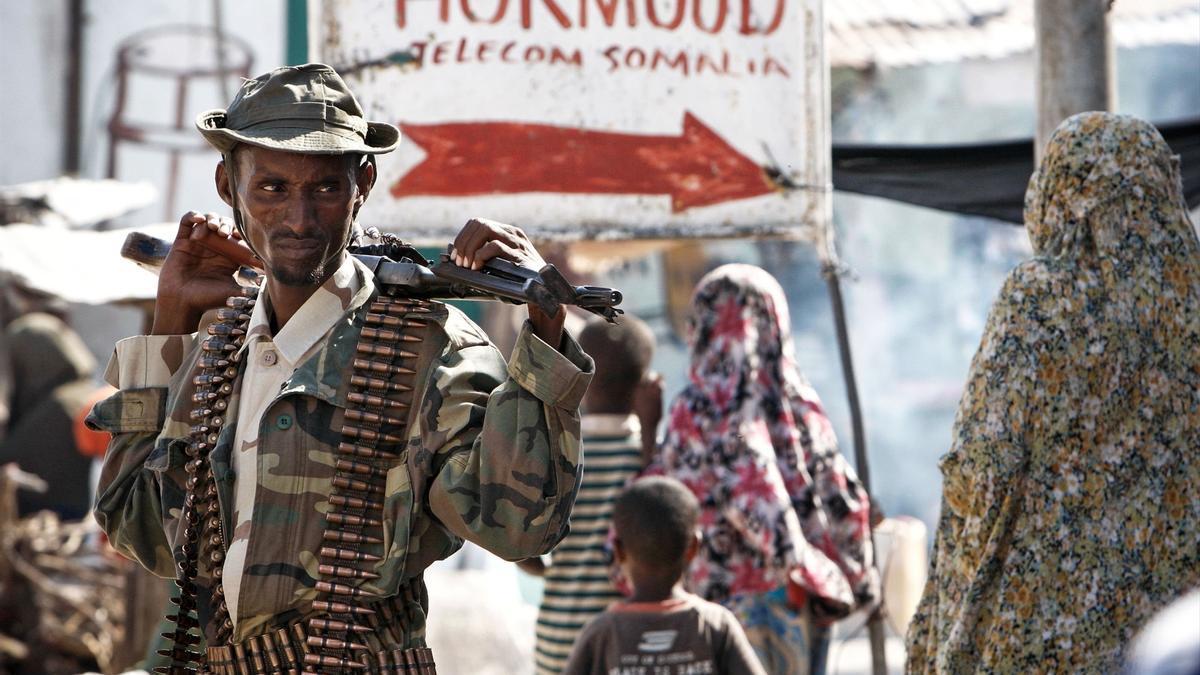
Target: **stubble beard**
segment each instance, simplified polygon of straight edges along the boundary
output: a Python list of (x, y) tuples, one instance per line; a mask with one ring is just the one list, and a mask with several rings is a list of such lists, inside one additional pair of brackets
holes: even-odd
[(282, 285), (297, 287), (311, 287), (321, 285), (329, 276), (325, 264), (319, 263), (310, 267), (307, 271), (290, 267), (280, 267), (272, 269), (273, 280)]
[[(316, 287), (324, 283), (334, 272), (340, 259), (340, 255), (345, 249), (345, 242), (328, 258), (320, 257), (323, 252), (315, 255), (311, 259), (299, 264), (272, 266), (271, 275), (276, 282), (283, 285), (295, 287)], [(329, 251), (328, 246), (323, 251)]]

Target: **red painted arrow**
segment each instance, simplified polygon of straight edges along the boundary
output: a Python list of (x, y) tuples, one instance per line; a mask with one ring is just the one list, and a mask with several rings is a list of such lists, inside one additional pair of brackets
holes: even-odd
[(767, 194), (777, 190), (761, 167), (740, 153), (690, 113), (684, 113), (682, 136), (662, 136), (615, 133), (547, 125), (501, 122), (471, 122), (425, 125), (401, 124), (402, 131), (428, 155), (390, 188), (396, 198), (420, 195), (453, 196), (537, 192), (590, 194), (670, 194), (673, 212)]

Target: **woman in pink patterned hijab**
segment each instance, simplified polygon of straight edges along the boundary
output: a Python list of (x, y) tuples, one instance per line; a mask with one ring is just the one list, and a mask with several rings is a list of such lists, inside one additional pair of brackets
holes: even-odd
[[(717, 268), (701, 280), (693, 297), (688, 336), (691, 358), (688, 384), (670, 406), (666, 438), (655, 469), (683, 481), (701, 501), (703, 544), (689, 571), (690, 589), (706, 599), (726, 604), (737, 613), (768, 672), (808, 673), (809, 620), (826, 623), (876, 599), (879, 580), (872, 564), (868, 496), (837, 447), (835, 435), (816, 395), (795, 365), (786, 300), (777, 281), (761, 268), (736, 263)], [(789, 583), (808, 600), (799, 613), (789, 606), (785, 589)]]

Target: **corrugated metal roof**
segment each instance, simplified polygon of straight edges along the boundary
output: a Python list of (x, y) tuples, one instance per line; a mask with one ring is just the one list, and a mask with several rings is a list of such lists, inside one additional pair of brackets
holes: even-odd
[[(1033, 0), (832, 0), (824, 5), (828, 23), (827, 46), (831, 65), (835, 67), (906, 66), (971, 59), (994, 59), (1032, 50), (1034, 41)], [(1113, 38), (1118, 47), (1135, 47), (1171, 43), (1200, 44), (1200, 0), (1116, 0), (1111, 8)]]

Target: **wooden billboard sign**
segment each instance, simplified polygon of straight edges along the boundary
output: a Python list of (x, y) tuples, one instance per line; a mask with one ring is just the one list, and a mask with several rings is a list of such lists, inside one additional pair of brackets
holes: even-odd
[(480, 215), (512, 222), (545, 239), (658, 238), (792, 234), (824, 217), (814, 198), (828, 182), (823, 93), (819, 86), (811, 98), (814, 68), (822, 68), (820, 50), (809, 49), (820, 0), (314, 0), (310, 4), (310, 54), (342, 72), (370, 117), (400, 125), (404, 140), (395, 156), (380, 158), (380, 180), (362, 215), (363, 223), (424, 238), (447, 240), (467, 216)]

